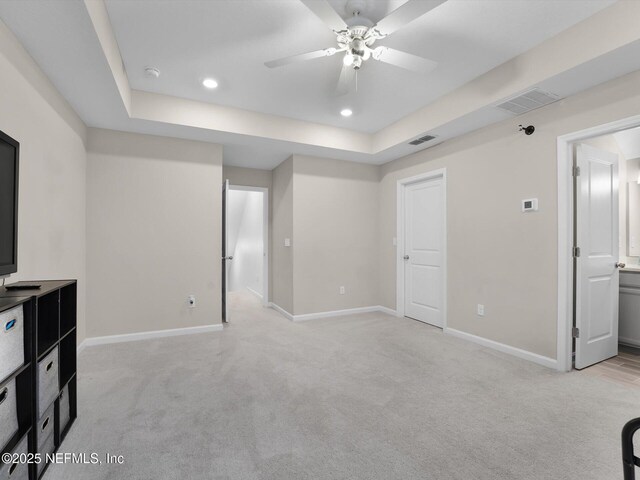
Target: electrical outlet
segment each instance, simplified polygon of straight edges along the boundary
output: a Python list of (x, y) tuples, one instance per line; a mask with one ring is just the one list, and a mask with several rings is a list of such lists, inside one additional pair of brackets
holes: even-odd
[(340, 286), (339, 289), (339, 293), (342, 295), (346, 294), (345, 293), (345, 288), (344, 286)]
[(196, 306), (196, 300), (195, 295), (189, 295), (188, 298), (188, 304), (189, 308), (195, 308)]
[(482, 304), (478, 304), (477, 307), (477, 315), (480, 316), (484, 316), (485, 314), (485, 306)]
[(290, 238), (285, 238), (284, 241), (284, 245), (285, 247), (289, 247), (291, 246), (291, 242)]

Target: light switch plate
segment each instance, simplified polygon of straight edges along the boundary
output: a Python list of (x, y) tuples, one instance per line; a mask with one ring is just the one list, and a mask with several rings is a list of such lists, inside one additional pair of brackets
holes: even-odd
[(291, 246), (291, 242), (290, 238), (285, 238), (284, 241), (284, 245), (285, 247), (289, 247)]

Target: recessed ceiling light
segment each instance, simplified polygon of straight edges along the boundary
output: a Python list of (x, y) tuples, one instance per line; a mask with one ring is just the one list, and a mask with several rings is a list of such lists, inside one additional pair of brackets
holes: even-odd
[(342, 110), (341, 110), (340, 114), (344, 117), (350, 117), (353, 113), (351, 109), (346, 108)]
[(205, 78), (202, 83), (204, 87), (208, 88), (209, 89), (213, 89), (218, 87), (218, 82), (215, 80), (211, 78)]

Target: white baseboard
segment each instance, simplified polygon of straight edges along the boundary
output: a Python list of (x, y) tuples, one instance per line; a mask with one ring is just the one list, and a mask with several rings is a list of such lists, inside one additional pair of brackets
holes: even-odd
[(524, 350), (498, 342), (451, 328), (445, 328), (443, 333), (459, 338), (508, 354), (512, 355), (519, 358), (530, 361), (549, 368), (557, 369), (557, 360), (549, 357), (547, 357)]
[(619, 335), (618, 339), (618, 343), (634, 347), (640, 347), (640, 342), (639, 340), (625, 337), (620, 337)]
[(383, 306), (377, 306), (378, 311), (385, 313), (392, 316), (400, 318), (401, 316), (397, 311), (387, 307)]
[(79, 352), (90, 346), (145, 340), (149, 339), (195, 334), (222, 331), (224, 327), (220, 324), (209, 325), (193, 327), (188, 327), (176, 329), (169, 329), (163, 330), (142, 332), (129, 334), (116, 335), (96, 337), (86, 338), (78, 348)]
[(274, 309), (290, 320), (295, 322), (326, 318), (373, 312), (382, 312), (393, 316), (397, 316), (397, 312), (389, 308), (381, 306), (358, 307), (356, 308), (347, 309), (306, 314), (293, 315), (276, 304), (272, 302), (269, 306)]
[(379, 311), (380, 307), (376, 306), (370, 306), (368, 307), (361, 307), (341, 310), (320, 312), (316, 313), (293, 315), (293, 321), (305, 321), (324, 318), (343, 316), (364, 313), (374, 312)]
[(77, 347), (77, 354), (79, 354), (85, 349), (87, 345), (86, 343), (86, 339), (85, 338)]
[(263, 295), (261, 294), (249, 287), (246, 287), (247, 290), (251, 293), (257, 297), (261, 300), (263, 300)]
[(272, 302), (270, 302), (269, 306), (281, 314), (286, 318), (290, 320), (294, 319), (293, 315), (281, 307), (276, 304)]

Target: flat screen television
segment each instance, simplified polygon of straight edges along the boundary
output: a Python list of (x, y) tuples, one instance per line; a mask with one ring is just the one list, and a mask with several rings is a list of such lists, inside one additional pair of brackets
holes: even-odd
[(0, 130), (0, 276), (5, 276), (17, 272), (17, 260), (18, 204), (18, 184), (19, 162), (19, 143)]

